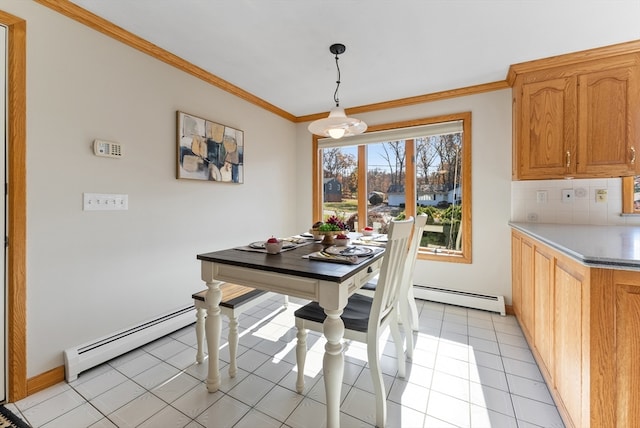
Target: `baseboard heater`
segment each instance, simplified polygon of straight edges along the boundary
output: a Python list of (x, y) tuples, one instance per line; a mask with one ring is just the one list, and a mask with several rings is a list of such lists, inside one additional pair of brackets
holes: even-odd
[(504, 296), (499, 296), (487, 295), (457, 290), (447, 289), (418, 285), (414, 285), (414, 296), (420, 299), (466, 307), (496, 312), (503, 316), (506, 315), (505, 309)]
[(82, 372), (139, 347), (191, 324), (196, 321), (194, 305), (190, 305), (123, 330), (77, 347), (69, 348), (64, 351), (65, 369), (66, 382), (70, 382), (77, 379), (78, 375)]

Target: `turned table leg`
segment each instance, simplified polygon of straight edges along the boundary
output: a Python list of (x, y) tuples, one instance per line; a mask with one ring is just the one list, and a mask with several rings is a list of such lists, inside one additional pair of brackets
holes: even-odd
[(325, 354), (323, 360), (323, 370), (326, 394), (327, 412), (327, 428), (338, 428), (340, 425), (340, 404), (341, 390), (344, 368), (344, 357), (342, 351), (342, 341), (344, 334), (344, 323), (340, 317), (343, 311), (342, 309), (336, 310), (329, 310), (325, 309), (326, 317), (323, 326), (324, 335), (327, 340), (325, 347)]
[(205, 331), (207, 342), (208, 356), (208, 376), (206, 382), (207, 388), (209, 392), (215, 392), (219, 389), (220, 383), (219, 358), (219, 348), (221, 333), (221, 311), (219, 305), (222, 295), (220, 288), (221, 283), (217, 281), (211, 282), (206, 281), (208, 289), (205, 300), (207, 308), (207, 315), (205, 323)]

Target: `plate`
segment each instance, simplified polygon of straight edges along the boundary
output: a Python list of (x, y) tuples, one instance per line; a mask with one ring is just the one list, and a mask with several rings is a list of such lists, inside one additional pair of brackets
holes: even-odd
[(354, 256), (368, 256), (373, 254), (373, 249), (367, 247), (353, 246), (341, 247), (334, 246), (326, 248), (325, 252), (333, 255)]
[[(265, 249), (265, 247), (266, 241), (258, 241), (250, 244), (249, 245), (250, 248), (259, 249)], [(284, 249), (291, 248), (296, 246), (296, 244), (292, 242), (283, 241), (283, 244), (282, 249)]]

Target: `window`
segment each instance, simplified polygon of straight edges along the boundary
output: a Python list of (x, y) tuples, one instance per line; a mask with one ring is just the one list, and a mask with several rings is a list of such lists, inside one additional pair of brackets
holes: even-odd
[(623, 197), (623, 208), (622, 210), (623, 214), (640, 214), (640, 175), (636, 175), (638, 176), (622, 177)]
[(338, 140), (313, 138), (314, 172), (313, 221), (325, 220), (332, 215), (339, 217), (353, 230), (359, 230), (369, 225), (381, 233), (386, 233), (390, 219), (425, 213), (430, 216), (422, 240), (419, 258), (424, 259), (471, 263), (471, 113), (461, 113), (444, 116), (370, 127), (367, 133)]

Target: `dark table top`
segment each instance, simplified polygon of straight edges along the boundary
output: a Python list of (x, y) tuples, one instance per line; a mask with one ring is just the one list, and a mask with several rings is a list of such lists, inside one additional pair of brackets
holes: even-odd
[(368, 268), (374, 261), (383, 256), (384, 252), (380, 252), (368, 258), (364, 261), (356, 265), (311, 260), (302, 257), (313, 252), (322, 250), (325, 246), (319, 243), (314, 243), (307, 245), (300, 246), (292, 250), (282, 252), (274, 255), (258, 252), (244, 251), (236, 249), (229, 249), (196, 255), (198, 260), (230, 265), (303, 277), (334, 282), (343, 282), (362, 270)]

